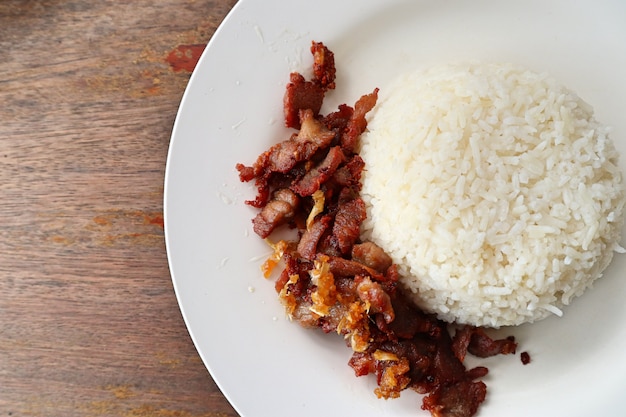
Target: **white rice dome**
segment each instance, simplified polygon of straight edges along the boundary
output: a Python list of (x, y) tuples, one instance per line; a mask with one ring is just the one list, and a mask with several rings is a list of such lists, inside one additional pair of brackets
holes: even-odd
[(362, 136), (360, 153), (366, 163), (362, 194), (369, 214), (362, 235), (384, 248), (401, 268), (404, 286), (411, 290), (418, 305), (446, 321), (493, 327), (531, 322), (556, 314), (596, 280), (611, 261), (614, 251), (624, 251), (619, 245), (625, 200), (617, 152), (606, 128), (594, 120), (592, 107), (548, 77), (508, 64), (447, 65), (407, 74), (392, 84), (370, 116), (369, 131)]

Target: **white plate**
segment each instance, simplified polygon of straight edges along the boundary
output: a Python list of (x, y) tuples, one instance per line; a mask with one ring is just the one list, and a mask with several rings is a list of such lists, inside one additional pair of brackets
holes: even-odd
[[(384, 88), (389, 79), (409, 67), (447, 61), (482, 59), (517, 62), (539, 71), (548, 71), (594, 106), (599, 120), (614, 127), (614, 137), (621, 152), (626, 156), (626, 2), (619, 0), (529, 0), (511, 1), (489, 0), (319, 0), (315, 1), (243, 0), (237, 4), (211, 40), (192, 77), (181, 104), (172, 137), (165, 182), (165, 220), (168, 255), (175, 289), (188, 329), (207, 368), (238, 412), (244, 417), (340, 416), (425, 416), (418, 393), (406, 391), (399, 400), (378, 400), (373, 393), (374, 377), (356, 378), (347, 363), (351, 353), (339, 337), (305, 329), (286, 320), (271, 283), (262, 278), (259, 267), (269, 249), (251, 230), (252, 209), (243, 204), (256, 195), (253, 185), (239, 183), (235, 163), (251, 164), (260, 152), (288, 135), (282, 120), (282, 95), (290, 70), (310, 71), (310, 40), (323, 41), (335, 54), (338, 71), (337, 88), (326, 101), (326, 111), (341, 102), (351, 103), (375, 87)], [(558, 318), (510, 330), (532, 357), (532, 363), (523, 367), (518, 354), (481, 361), (491, 369), (487, 378), (488, 396), (478, 416), (493, 417), (624, 415), (622, 392), (626, 384), (626, 362), (622, 353), (626, 346), (626, 282), (619, 272), (626, 268), (626, 257), (617, 258), (596, 286)]]

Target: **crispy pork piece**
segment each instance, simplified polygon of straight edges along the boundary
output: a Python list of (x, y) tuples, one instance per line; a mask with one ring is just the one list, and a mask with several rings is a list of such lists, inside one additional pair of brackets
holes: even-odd
[(395, 315), (389, 294), (387, 293), (379, 283), (373, 281), (367, 276), (359, 275), (354, 278), (357, 284), (356, 291), (360, 299), (368, 304), (371, 312), (375, 314), (382, 314), (385, 322), (390, 323), (395, 319)]
[(424, 398), (422, 408), (430, 412), (433, 417), (461, 417), (474, 416), (477, 412), (480, 405), (486, 398), (486, 385), (481, 381), (464, 380), (455, 384), (444, 386), (439, 386)]
[(348, 122), (341, 138), (341, 146), (346, 154), (350, 154), (356, 152), (356, 147), (360, 136), (365, 130), (367, 126), (366, 114), (373, 109), (377, 101), (379, 88), (376, 88), (372, 93), (364, 95), (355, 103), (354, 111)]
[(468, 352), (475, 356), (483, 358), (503, 354), (513, 354), (516, 352), (517, 344), (512, 336), (502, 339), (495, 340), (488, 336), (482, 328), (473, 328), (472, 336), (468, 348)]
[(312, 260), (316, 257), (318, 252), (317, 249), (318, 244), (323, 235), (329, 231), (332, 224), (333, 217), (329, 215), (324, 215), (314, 220), (312, 224), (303, 234), (298, 242), (297, 251), (303, 259)]
[(352, 260), (369, 267), (377, 271), (384, 273), (393, 263), (392, 258), (381, 248), (372, 242), (364, 242), (359, 244), (355, 244), (352, 248)]
[(317, 165), (309, 171), (291, 187), (293, 191), (303, 197), (312, 195), (314, 193), (319, 190), (323, 183), (327, 182), (332, 176), (341, 164), (346, 160), (340, 146), (335, 146), (330, 149), (323, 160)]
[(341, 166), (334, 174), (330, 181), (336, 187), (342, 187), (360, 190), (361, 186), (360, 180), (363, 168), (364, 168), (365, 164), (363, 160), (359, 155), (356, 154), (349, 158), (345, 165)]
[(501, 339), (494, 339), (487, 335), (483, 328), (465, 325), (458, 329), (455, 334), (453, 340), (453, 349), (457, 357), (463, 362), (465, 356), (468, 352), (477, 357), (483, 358), (503, 354), (515, 354), (517, 345), (513, 336)]
[(289, 189), (282, 189), (275, 192), (272, 200), (257, 214), (253, 220), (253, 229), (257, 235), (263, 238), (268, 237), (275, 228), (293, 219), (299, 204), (299, 197)]
[(322, 42), (312, 42), (311, 49), (313, 56), (313, 66), (314, 82), (319, 85), (325, 90), (331, 89), (335, 89), (335, 83), (336, 71), (334, 57), (334, 53), (327, 48)]
[(335, 131), (339, 134), (338, 138), (340, 138), (343, 133), (346, 129), (348, 123), (354, 112), (354, 108), (346, 104), (340, 104), (337, 110), (328, 114), (323, 116), (322, 120), (329, 130)]
[(301, 123), (299, 113), (303, 110), (310, 110), (315, 117), (319, 114), (323, 101), (325, 93), (324, 88), (319, 84), (312, 81), (306, 81), (304, 77), (298, 73), (292, 73), (290, 76), (290, 81), (287, 86), (283, 100), (284, 104), (284, 114), (285, 126), (290, 128), (301, 129)]
[(342, 255), (346, 255), (351, 253), (352, 247), (360, 237), (360, 224), (366, 217), (365, 204), (362, 199), (357, 198), (344, 204), (341, 204), (335, 217), (332, 234), (333, 242), (339, 250)]
[(368, 276), (377, 281), (385, 281), (384, 274), (362, 263), (339, 256), (332, 256), (328, 256), (328, 262), (332, 273), (338, 276), (347, 277), (354, 277), (360, 275)]

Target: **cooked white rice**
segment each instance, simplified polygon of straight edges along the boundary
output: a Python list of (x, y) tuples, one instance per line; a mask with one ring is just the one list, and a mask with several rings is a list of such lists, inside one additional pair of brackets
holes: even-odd
[(562, 308), (585, 291), (609, 264), (615, 251), (619, 251), (625, 199), (617, 152), (608, 134), (610, 130), (595, 121), (592, 108), (572, 92), (559, 85), (552, 78), (509, 64), (446, 65), (406, 74), (381, 93), (381, 100), (370, 116), (368, 131), (361, 138), (361, 155), (366, 163), (362, 193), (369, 213), (362, 234), (385, 249), (402, 270), (402, 284), (411, 291), (418, 305), (446, 321), (493, 327), (531, 322), (562, 313)]

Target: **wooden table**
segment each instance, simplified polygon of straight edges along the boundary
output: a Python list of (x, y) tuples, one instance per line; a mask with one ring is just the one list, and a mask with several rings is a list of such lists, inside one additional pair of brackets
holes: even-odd
[(175, 298), (166, 259), (162, 209), (164, 173), (171, 130), (180, 100), (198, 56), (236, 0), (134, 0), (130, 2), (73, 0), (1, 0), (0, 5), (0, 416), (35, 416), (92, 417), (119, 416), (216, 417), (237, 416), (209, 376), (188, 335)]

